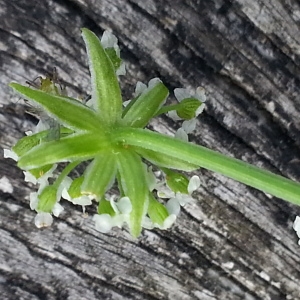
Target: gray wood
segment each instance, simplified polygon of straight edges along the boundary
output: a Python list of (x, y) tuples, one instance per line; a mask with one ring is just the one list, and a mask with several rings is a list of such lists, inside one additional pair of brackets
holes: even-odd
[[(32, 125), (33, 120), (24, 115), (24, 105), (7, 85), (10, 81), (24, 82), (43, 74), (56, 66), (70, 93), (75, 96), (90, 93), (89, 77), (84, 47), (80, 34), (80, 27), (88, 27), (100, 35), (104, 29), (111, 29), (119, 38), (122, 54), (127, 64), (127, 76), (121, 80), (125, 100), (130, 98), (137, 80), (145, 82), (154, 77), (159, 76), (171, 88), (204, 86), (208, 94), (207, 110), (199, 118), (197, 132), (191, 137), (194, 142), (249, 162), (296, 180), (300, 181), (300, 136), (300, 38), (299, 34), (300, 6), (299, 1), (261, 0), (178, 0), (112, 1), (80, 0), (16, 1), (0, 0), (0, 102), (3, 106), (0, 113), (1, 147), (9, 149)], [(217, 174), (204, 170), (199, 171), (203, 183), (193, 202), (186, 206), (173, 228), (167, 231), (144, 231), (140, 239), (132, 240), (124, 230), (115, 230), (105, 235), (97, 232), (91, 219), (92, 209), (88, 218), (84, 218), (80, 210), (63, 202), (65, 213), (59, 217), (50, 229), (38, 230), (33, 223), (35, 213), (30, 210), (28, 194), (35, 188), (24, 182), (22, 173), (12, 160), (4, 160), (1, 153), (0, 174), (0, 299), (210, 299), (300, 299), (299, 271), (300, 251), (292, 224), (300, 209), (294, 206)], [(173, 133), (178, 125), (164, 117), (152, 122), (153, 129)]]

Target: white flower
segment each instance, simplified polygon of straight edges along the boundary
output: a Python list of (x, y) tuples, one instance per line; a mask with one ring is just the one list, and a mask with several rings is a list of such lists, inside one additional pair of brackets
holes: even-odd
[(19, 157), (18, 156), (14, 151), (7, 149), (3, 149), (4, 151), (4, 158), (10, 158), (16, 161), (18, 161)]
[(198, 176), (194, 175), (189, 181), (188, 188), (187, 186), (188, 194), (177, 192), (178, 193), (173, 192), (170, 188), (165, 185), (165, 186), (161, 187), (161, 189), (157, 191), (157, 195), (161, 198), (170, 198), (167, 203), (166, 206), (167, 209), (169, 214), (174, 214), (172, 215), (178, 216), (180, 212), (180, 206), (184, 206), (188, 203), (193, 199), (191, 195), (195, 190), (199, 188), (200, 184), (200, 179)]
[(97, 214), (93, 216), (93, 221), (95, 221), (95, 227), (97, 231), (104, 233), (108, 233), (111, 229), (113, 226), (112, 217), (108, 214), (100, 214), (102, 215)]
[[(193, 98), (198, 99), (201, 103), (201, 104), (198, 108), (195, 113), (195, 118), (202, 112), (205, 106), (204, 102), (206, 101), (205, 90), (201, 87), (196, 88), (196, 92), (192, 92), (188, 89), (184, 88), (178, 88), (174, 89), (174, 94), (176, 99), (180, 102), (185, 99), (189, 98)], [(173, 110), (167, 113), (167, 114), (171, 119), (175, 121), (182, 120), (177, 114), (176, 111)]]
[(196, 127), (197, 122), (196, 118), (194, 118), (190, 120), (185, 120), (182, 124), (182, 129), (188, 134), (194, 131)]
[(297, 215), (293, 224), (293, 228), (296, 232), (299, 239), (298, 244), (299, 246), (300, 244), (300, 217), (298, 216)]
[(41, 212), (37, 214), (35, 218), (35, 223), (36, 227), (41, 228), (51, 226), (53, 222), (53, 218), (51, 214), (49, 213), (48, 213)]
[(75, 198), (71, 198), (71, 196), (69, 194), (67, 189), (65, 187), (62, 192), (62, 198), (63, 198), (71, 202), (76, 205), (86, 206), (87, 205), (91, 205), (92, 203), (92, 199), (94, 199), (94, 196), (90, 195), (83, 195), (79, 197)]
[(188, 135), (184, 129), (183, 128), (179, 128), (176, 132), (175, 134), (175, 138), (179, 139), (183, 141), (188, 142)]
[[(93, 220), (95, 221), (95, 225), (96, 229), (97, 230), (103, 233), (107, 233), (108, 232), (114, 227), (122, 227), (124, 223), (129, 223), (130, 217), (130, 213), (132, 209), (132, 205), (130, 200), (129, 197), (124, 197), (120, 198), (118, 202), (114, 202), (114, 197), (111, 197), (110, 202), (113, 209), (115, 213), (116, 214), (112, 216), (108, 214), (97, 214), (93, 216)], [(108, 201), (104, 199), (100, 201)]]
[(42, 186), (42, 188), (48, 185), (48, 180), (49, 178), (54, 176), (53, 173), (56, 169), (57, 168), (57, 164), (54, 164), (51, 168), (50, 170), (49, 170), (40, 177), (38, 179), (28, 171), (23, 171), (25, 178), (24, 180), (27, 182), (30, 182), (34, 184), (40, 184), (40, 189)]

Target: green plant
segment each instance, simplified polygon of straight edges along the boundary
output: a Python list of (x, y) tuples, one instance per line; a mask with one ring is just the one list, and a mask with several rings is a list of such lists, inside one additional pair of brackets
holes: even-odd
[[(131, 101), (123, 103), (117, 76), (125, 72), (115, 37), (105, 32), (101, 42), (89, 29), (81, 29), (88, 53), (92, 85), (92, 96), (88, 102), (68, 97), (58, 81), (52, 77), (40, 80), (40, 84), (28, 87), (15, 83), (10, 84), (21, 96), (31, 102), (35, 109), (41, 113), (40, 122), (34, 132), (18, 141), (11, 151), (5, 150), (5, 156), (18, 160), (18, 166), (25, 170), (25, 179), (40, 185), (38, 192), (30, 195), (30, 206), (38, 212), (36, 219), (37, 226), (45, 226), (52, 223), (52, 214), (57, 216), (63, 209), (59, 203), (61, 196), (74, 203), (83, 206), (92, 204), (92, 199), (98, 203), (97, 213), (94, 217), (98, 231), (107, 232), (113, 226), (122, 226), (127, 223), (131, 233), (135, 238), (141, 233), (142, 227), (149, 228), (157, 227), (163, 229), (169, 228), (175, 220), (181, 206), (190, 200), (192, 192), (200, 186), (200, 180), (196, 175), (189, 179), (178, 171), (190, 171), (202, 167), (225, 175), (253, 187), (296, 204), (300, 204), (300, 184), (200, 146), (187, 142), (187, 136), (195, 127), (197, 115), (203, 110), (205, 98), (203, 90), (199, 87), (194, 94), (184, 89), (176, 89), (174, 93), (179, 101), (177, 105), (164, 105), (168, 95), (168, 91), (164, 84), (157, 78), (150, 81), (148, 86), (138, 82), (134, 97)], [(170, 117), (184, 120), (182, 127), (173, 137), (154, 132), (145, 128), (152, 118), (163, 113), (168, 113)], [(71, 171), (84, 161), (89, 161), (88, 166), (80, 177), (73, 180), (67, 176)], [(119, 196), (108, 199), (107, 193), (116, 180), (118, 184)], [(57, 175), (56, 166), (62, 162), (67, 162), (62, 172)], [(145, 164), (144, 160), (155, 166), (154, 170)], [(165, 206), (161, 198), (169, 199)], [(156, 176), (162, 176), (163, 180), (159, 181)], [(47, 180), (52, 177), (52, 184)]]

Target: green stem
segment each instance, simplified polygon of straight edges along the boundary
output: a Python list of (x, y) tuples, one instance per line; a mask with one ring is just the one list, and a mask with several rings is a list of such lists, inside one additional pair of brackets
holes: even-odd
[(204, 147), (189, 143), (167, 136), (144, 129), (134, 128), (120, 128), (114, 132), (113, 139), (120, 144), (138, 147), (148, 149), (156, 152), (160, 155), (165, 155), (175, 160), (179, 158), (187, 163), (194, 164), (207, 169), (227, 176), (238, 181), (295, 204), (300, 205), (300, 184), (288, 179), (251, 165), (237, 159), (228, 157), (224, 155)]
[(164, 114), (170, 111), (179, 109), (181, 106), (181, 104), (180, 103), (172, 105), (164, 106), (161, 108), (160, 109), (156, 114), (154, 117), (158, 116), (159, 115)]
[(54, 186), (59, 187), (62, 182), (67, 175), (80, 163), (82, 162), (80, 161), (76, 161), (69, 163), (63, 170), (55, 181), (53, 185)]

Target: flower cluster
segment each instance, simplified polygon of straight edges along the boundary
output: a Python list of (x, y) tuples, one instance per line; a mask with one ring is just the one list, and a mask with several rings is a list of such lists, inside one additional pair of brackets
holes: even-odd
[[(97, 212), (93, 217), (98, 231), (106, 233), (113, 227), (128, 227), (133, 236), (138, 236), (143, 228), (150, 229), (154, 228), (167, 229), (173, 224), (182, 207), (192, 199), (192, 194), (200, 185), (199, 176), (194, 176), (190, 179), (176, 170), (189, 171), (198, 168), (195, 164), (170, 155), (153, 150), (150, 144), (146, 147), (139, 145), (129, 145), (126, 136), (126, 131), (133, 139), (140, 140), (135, 134), (148, 133), (146, 126), (153, 117), (166, 113), (173, 119), (182, 121), (182, 127), (176, 132), (175, 137), (188, 142), (188, 134), (195, 129), (197, 116), (202, 112), (206, 98), (203, 89), (199, 88), (194, 92), (184, 89), (175, 89), (174, 94), (179, 103), (166, 105), (168, 90), (158, 77), (150, 80), (148, 85), (138, 82), (132, 100), (122, 102), (117, 76), (125, 75), (125, 66), (121, 59), (116, 37), (106, 31), (100, 40), (89, 30), (83, 28), (83, 37), (86, 44), (92, 81), (92, 95), (89, 101), (68, 97), (66, 89), (60, 84), (56, 70), (45, 78), (39, 76), (38, 81), (28, 81), (29, 87), (14, 83), (10, 84), (22, 97), (29, 101), (34, 115), (40, 119), (37, 127), (23, 138), (10, 150), (4, 150), (4, 155), (17, 161), (20, 168), (24, 169), (25, 180), (38, 186), (38, 191), (30, 194), (30, 208), (37, 212), (35, 223), (37, 227), (50, 226), (53, 221), (52, 215), (57, 216), (64, 210), (60, 202), (61, 197), (83, 207), (97, 203)], [(79, 178), (72, 179), (67, 175), (84, 161), (88, 161), (88, 165)], [(119, 195), (109, 196), (109, 191), (116, 181), (119, 189)], [(63, 163), (63, 170), (59, 173), (57, 165)], [(166, 148), (166, 144), (162, 141), (161, 146)], [(146, 136), (143, 143), (147, 144)], [(159, 137), (153, 136), (158, 141)]]

